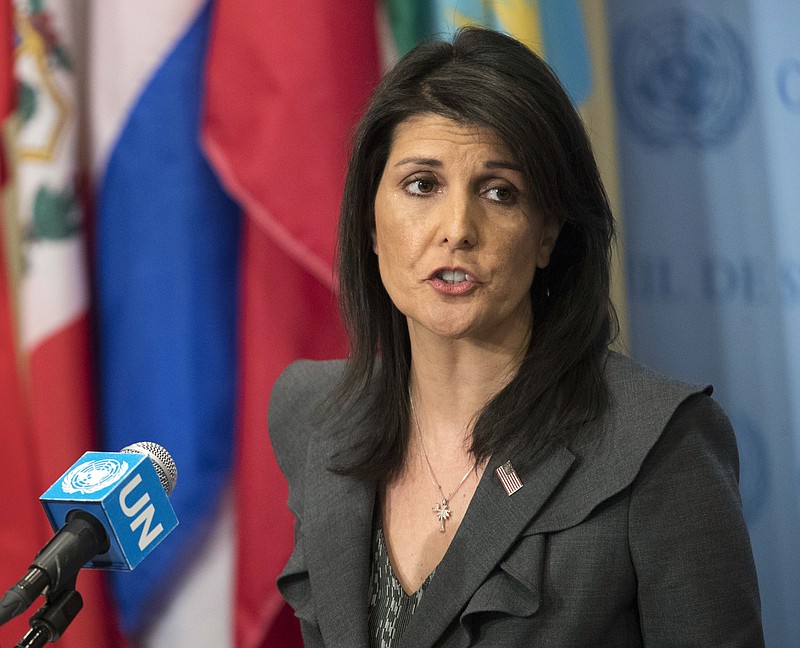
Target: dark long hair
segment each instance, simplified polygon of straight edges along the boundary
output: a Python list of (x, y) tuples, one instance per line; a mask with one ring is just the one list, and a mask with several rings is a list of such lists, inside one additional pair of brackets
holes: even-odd
[(529, 346), (516, 376), (484, 407), (473, 427), (471, 452), (481, 461), (502, 448), (520, 464), (534, 461), (538, 453), (556, 439), (566, 440), (607, 409), (609, 397), (602, 372), (607, 346), (616, 331), (616, 320), (609, 296), (610, 249), (614, 234), (612, 214), (583, 124), (554, 73), (540, 58), (516, 40), (488, 29), (469, 28), (459, 31), (451, 42), (422, 43), (399, 61), (380, 83), (355, 133), (341, 209), (338, 248), (341, 311), (350, 338), (351, 356), (335, 402), (344, 422), (360, 411), (363, 427), (370, 432), (337, 460), (336, 471), (367, 479), (391, 477), (400, 469), (405, 456), (409, 426), (409, 380), (411, 353), (406, 317), (394, 306), (382, 284), (372, 242), (375, 197), (397, 126), (414, 115), (435, 114), (466, 124), (488, 127), (501, 138), (523, 169), (533, 202), (543, 217), (562, 225), (548, 268), (536, 272), (530, 291), (533, 319)]

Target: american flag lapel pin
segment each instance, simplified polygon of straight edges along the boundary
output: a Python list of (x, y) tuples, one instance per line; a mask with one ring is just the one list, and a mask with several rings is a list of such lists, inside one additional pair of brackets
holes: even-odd
[(508, 496), (511, 495), (523, 487), (523, 484), (510, 461), (508, 461), (497, 468), (496, 472)]

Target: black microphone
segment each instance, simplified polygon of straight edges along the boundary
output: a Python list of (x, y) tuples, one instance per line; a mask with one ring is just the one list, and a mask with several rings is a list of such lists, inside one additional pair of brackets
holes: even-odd
[[(40, 497), (42, 504), (56, 534), (36, 556), (26, 575), (0, 599), (0, 625), (26, 610), (40, 594), (47, 590), (48, 596), (65, 588), (73, 589), (78, 572), (85, 566), (104, 569), (131, 570), (177, 526), (177, 519), (168, 498), (177, 481), (177, 470), (170, 454), (160, 445), (150, 442), (139, 442), (126, 447), (119, 453), (87, 452)], [(79, 601), (73, 615), (77, 613), (82, 605)]]

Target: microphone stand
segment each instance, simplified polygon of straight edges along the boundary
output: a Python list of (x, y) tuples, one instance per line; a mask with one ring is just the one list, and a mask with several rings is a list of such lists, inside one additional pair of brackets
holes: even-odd
[(77, 574), (73, 579), (54, 591), (48, 591), (46, 595), (46, 601), (29, 621), (30, 629), (16, 645), (15, 648), (40, 648), (49, 642), (56, 642), (83, 607), (83, 601), (81, 595), (75, 589)]

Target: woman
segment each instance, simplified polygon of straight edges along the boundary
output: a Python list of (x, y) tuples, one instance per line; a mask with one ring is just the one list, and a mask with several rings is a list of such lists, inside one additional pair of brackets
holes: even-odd
[(762, 646), (756, 578), (738, 493), (736, 444), (727, 419), (705, 390), (658, 377), (607, 349), (615, 327), (609, 296), (609, 252), (613, 234), (612, 217), (583, 126), (564, 91), (546, 65), (517, 41), (484, 29), (459, 31), (452, 43), (428, 43), (411, 52), (384, 78), (358, 128), (342, 204), (339, 249), (342, 312), (353, 344), (348, 362), (294, 363), (273, 390), (269, 424), (274, 451), (290, 485), (289, 505), (296, 517), (296, 546), (278, 586), (299, 617), (306, 646)]

